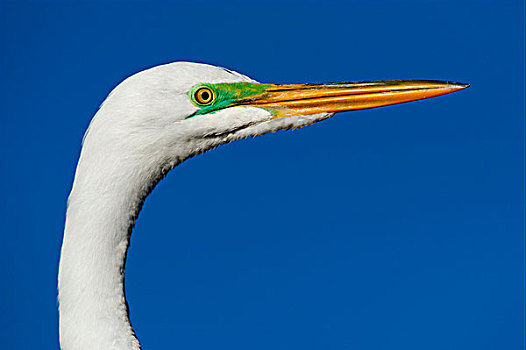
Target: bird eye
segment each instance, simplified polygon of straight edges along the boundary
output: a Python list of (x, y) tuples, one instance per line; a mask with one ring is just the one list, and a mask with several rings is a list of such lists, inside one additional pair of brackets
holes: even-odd
[(208, 87), (199, 87), (194, 93), (194, 98), (196, 102), (200, 105), (206, 105), (211, 104), (215, 97), (215, 95), (212, 89)]

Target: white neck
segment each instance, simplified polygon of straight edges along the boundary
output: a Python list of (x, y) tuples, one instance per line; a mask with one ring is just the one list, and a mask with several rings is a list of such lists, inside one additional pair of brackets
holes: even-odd
[[(124, 288), (124, 272), (127, 249), (133, 224), (145, 198), (161, 177), (181, 160), (175, 153), (171, 159), (140, 156), (145, 152), (138, 152), (130, 148), (130, 144), (120, 143), (119, 138), (112, 134), (101, 132), (105, 125), (97, 125), (96, 119), (92, 124), (84, 142), (68, 204), (65, 229), (59, 268), (59, 312), (60, 342), (62, 350), (99, 349), (110, 350), (141, 349), (129, 320)], [(158, 145), (150, 146), (156, 148), (162, 147)]]
[[(88, 167), (81, 162), (78, 167), (75, 182), (69, 200), (59, 271), (60, 329), (60, 340), (62, 349), (141, 349), (135, 335), (128, 318), (128, 309), (124, 291), (124, 271), (127, 249), (134, 220), (147, 193), (149, 184), (139, 183), (151, 177), (135, 173), (115, 165), (112, 172), (104, 170), (111, 166), (106, 159), (101, 159), (100, 164), (93, 167), (101, 174), (112, 175), (108, 178), (104, 179), (91, 172), (88, 178), (83, 176)], [(125, 183), (115, 180), (120, 177), (117, 172), (122, 172), (121, 179), (128, 179)]]

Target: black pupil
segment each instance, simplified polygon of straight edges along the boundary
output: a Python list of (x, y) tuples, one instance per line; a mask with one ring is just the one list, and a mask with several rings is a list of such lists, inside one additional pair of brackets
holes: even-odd
[(204, 101), (208, 101), (210, 97), (210, 93), (206, 90), (201, 92), (201, 99)]

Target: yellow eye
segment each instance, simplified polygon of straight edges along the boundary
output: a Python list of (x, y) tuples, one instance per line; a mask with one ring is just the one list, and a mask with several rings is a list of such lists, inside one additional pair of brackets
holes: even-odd
[(213, 90), (207, 87), (201, 87), (196, 90), (194, 94), (194, 98), (197, 103), (201, 105), (206, 105), (211, 104), (215, 97)]

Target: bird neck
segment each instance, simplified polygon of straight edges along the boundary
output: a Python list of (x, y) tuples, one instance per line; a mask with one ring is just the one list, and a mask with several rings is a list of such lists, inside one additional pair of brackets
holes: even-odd
[[(60, 341), (62, 349), (70, 350), (85, 349), (140, 349), (140, 345), (135, 335), (129, 319), (124, 286), (124, 273), (127, 251), (134, 222), (145, 198), (160, 178), (161, 169), (149, 168), (147, 164), (158, 163), (118, 156), (107, 150), (104, 157), (90, 157), (98, 152), (85, 143), (78, 165), (72, 190), (69, 198), (59, 270), (59, 318)], [(143, 164), (142, 168), (136, 164)]]

